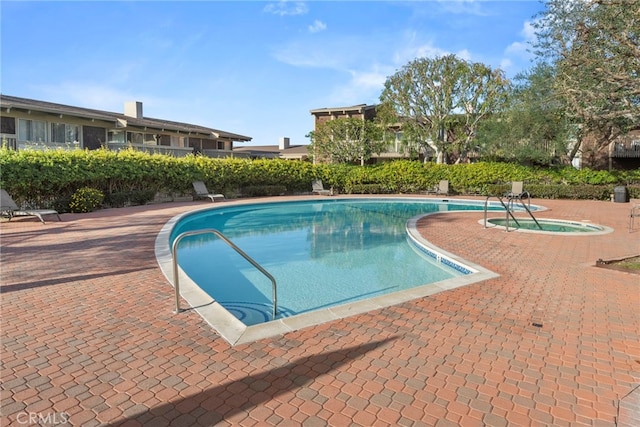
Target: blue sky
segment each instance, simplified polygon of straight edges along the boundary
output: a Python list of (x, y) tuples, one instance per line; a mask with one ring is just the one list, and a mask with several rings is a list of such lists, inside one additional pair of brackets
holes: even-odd
[(509, 78), (531, 67), (531, 54), (527, 51), (533, 32), (531, 21), (545, 6), (537, 0), (486, 1), (474, 0), (373, 1), (95, 1), (37, 2), (4, 0), (0, 3), (1, 59), (0, 89), (3, 94), (122, 113), (125, 101), (142, 101), (146, 117), (186, 122), (250, 136), (254, 145), (276, 145), (280, 137), (289, 137), (292, 144), (309, 144), (305, 135), (314, 128), (310, 109), (377, 103), (386, 79), (415, 58), (455, 54), (464, 59), (503, 69)]

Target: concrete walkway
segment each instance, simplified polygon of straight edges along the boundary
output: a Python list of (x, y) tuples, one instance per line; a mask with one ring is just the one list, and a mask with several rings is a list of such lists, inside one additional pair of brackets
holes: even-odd
[(159, 270), (154, 255), (154, 239), (164, 223), (173, 216), (203, 206), (203, 202), (174, 203), (62, 215), (62, 222), (23, 218), (1, 223), (1, 319), (0, 425), (113, 425), (190, 426), (194, 425), (363, 426), (607, 426), (640, 425), (640, 275), (594, 267), (596, 259), (615, 259), (640, 254), (640, 224), (632, 233), (628, 231), (630, 203), (533, 200), (549, 209), (539, 217), (589, 221), (614, 228), (614, 233), (595, 236), (536, 235), (481, 227), (482, 212), (433, 215), (419, 222), (421, 234), (436, 245), (500, 274), (497, 278), (414, 301), (232, 348), (192, 310), (176, 315), (173, 311), (173, 289)]

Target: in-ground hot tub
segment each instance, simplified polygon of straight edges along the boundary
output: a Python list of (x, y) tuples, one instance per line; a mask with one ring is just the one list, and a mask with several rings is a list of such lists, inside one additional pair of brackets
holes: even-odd
[[(583, 235), (606, 234), (614, 231), (610, 227), (594, 224), (587, 221), (574, 221), (555, 219), (547, 219), (517, 218), (517, 221), (512, 218), (508, 219), (508, 230), (533, 233), (553, 234), (564, 235)], [(486, 223), (487, 227), (491, 226), (496, 228), (507, 229), (507, 218), (487, 218)]]

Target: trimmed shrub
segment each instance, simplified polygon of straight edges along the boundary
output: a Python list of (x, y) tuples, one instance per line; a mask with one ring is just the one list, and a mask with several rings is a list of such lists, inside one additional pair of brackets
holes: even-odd
[(110, 207), (116, 208), (134, 205), (144, 205), (152, 201), (155, 196), (155, 191), (151, 190), (132, 190), (130, 191), (122, 191), (111, 193), (105, 195), (104, 204)]
[(285, 195), (287, 188), (283, 185), (256, 185), (250, 186), (242, 187), (241, 192), (242, 196), (247, 197), (259, 197), (274, 196)]
[(485, 163), (446, 165), (407, 160), (400, 160), (365, 166), (347, 165), (333, 165), (276, 159), (255, 160), (232, 158), (212, 158), (191, 155), (178, 158), (166, 155), (146, 153), (129, 149), (119, 151), (99, 150), (44, 150), (13, 150), (0, 147), (0, 187), (5, 188), (17, 201), (36, 206), (56, 206), (56, 210), (64, 212), (70, 207), (71, 197), (77, 189), (87, 187), (101, 191), (105, 196), (105, 205), (114, 207), (148, 203), (157, 194), (192, 194), (192, 181), (203, 180), (209, 189), (225, 194), (227, 198), (310, 193), (312, 179), (321, 179), (325, 186), (343, 194), (385, 194), (402, 193), (417, 194), (433, 188), (443, 179), (448, 180), (452, 194), (500, 195), (510, 190), (510, 181), (524, 181), (526, 189), (536, 198), (570, 198), (608, 200), (616, 185), (626, 185), (632, 198), (640, 198), (640, 170), (620, 171), (605, 171), (577, 170), (569, 166), (554, 168), (536, 168), (507, 163)]
[(98, 208), (104, 199), (104, 194), (99, 190), (88, 187), (84, 187), (77, 190), (72, 195), (69, 204), (69, 206), (72, 212), (83, 213), (91, 212)]
[(348, 194), (390, 194), (394, 192), (386, 188), (382, 185), (378, 184), (355, 184), (349, 186), (345, 189)]

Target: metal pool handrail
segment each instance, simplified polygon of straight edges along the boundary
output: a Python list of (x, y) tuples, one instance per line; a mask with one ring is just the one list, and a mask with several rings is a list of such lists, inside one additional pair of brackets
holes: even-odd
[(512, 198), (519, 201), (521, 205), (522, 205), (529, 215), (534, 221), (540, 230), (542, 230), (542, 227), (531, 211), (530, 208), (530, 197), (528, 197), (528, 202), (529, 206), (528, 206), (522, 201), (522, 197), (519, 195)]
[[(508, 204), (505, 204), (502, 198), (498, 196), (495, 196), (499, 201), (504, 208), (506, 213), (505, 216), (506, 226), (506, 230), (509, 231), (509, 216), (519, 225), (518, 221), (513, 214)], [(487, 215), (488, 211), (489, 199), (493, 196), (487, 196), (485, 200), (484, 207), (484, 228), (487, 228)]]
[(185, 237), (210, 233), (215, 235), (228, 245), (249, 262), (269, 279), (272, 284), (272, 295), (273, 303), (272, 320), (275, 320), (277, 313), (277, 287), (275, 278), (259, 264), (219, 231), (215, 229), (201, 229), (203, 230), (188, 231), (181, 234), (175, 239), (172, 246), (173, 260), (173, 274), (174, 278), (176, 313), (183, 311), (180, 307), (180, 305), (178, 263), (178, 255), (177, 250), (179, 242)]
[[(518, 226), (520, 225), (518, 221), (511, 211), (513, 211), (512, 207), (514, 203), (513, 200), (518, 200), (525, 210), (530, 216), (534, 221), (540, 230), (542, 230), (542, 227), (538, 221), (534, 216), (530, 209), (530, 197), (528, 197), (529, 207), (524, 203), (521, 196), (519, 195), (515, 196), (507, 197), (507, 204), (505, 204), (501, 196), (496, 196), (504, 208), (506, 212), (505, 220), (506, 226), (506, 231), (509, 232), (509, 216), (515, 221)], [(484, 209), (484, 228), (487, 228), (487, 218), (489, 199), (493, 196), (487, 196), (485, 200)]]

